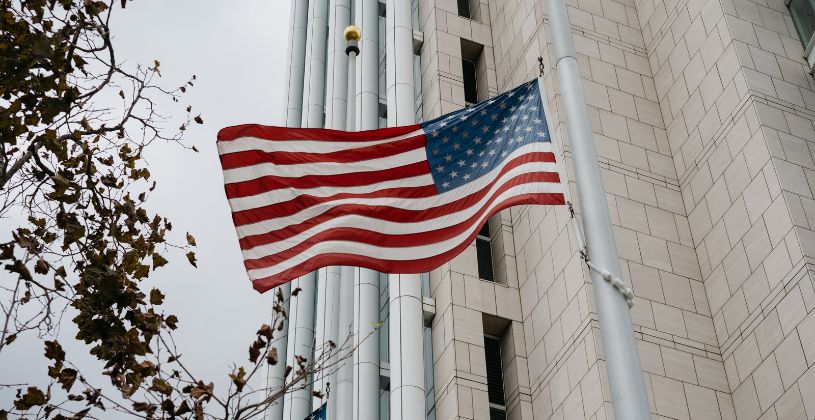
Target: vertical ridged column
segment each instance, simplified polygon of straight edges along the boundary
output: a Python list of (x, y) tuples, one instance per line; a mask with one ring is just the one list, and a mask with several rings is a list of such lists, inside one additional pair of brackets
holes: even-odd
[(355, 311), (354, 324), (355, 342), (357, 349), (354, 355), (354, 388), (353, 402), (355, 419), (374, 419), (379, 417), (379, 336), (377, 326), (379, 319), (379, 272), (364, 268), (355, 268), (354, 289), (354, 301)]
[[(318, 282), (316, 306), (315, 335), (315, 342), (314, 359), (318, 360), (324, 357), (324, 351), (331, 351), (329, 341), (337, 343), (337, 317), (339, 313), (339, 274), (340, 268), (336, 266), (323, 267), (317, 271)], [(313, 390), (325, 393), (328, 389), (327, 383), (332, 383), (331, 370), (327, 369), (325, 371), (319, 372), (314, 379)], [(323, 403), (323, 399), (314, 397), (312, 409), (317, 409)], [(321, 363), (327, 364), (331, 362), (326, 358)]]
[[(281, 332), (274, 331), (277, 334), (283, 334), (276, 338), (273, 345), (277, 348), (279, 362), (276, 365), (268, 367), (267, 376), (267, 393), (272, 394), (281, 388), (285, 382), (285, 370), (287, 357), (288, 335), (288, 329), (286, 328)], [(265, 420), (283, 420), (283, 415), (284, 399), (281, 398), (276, 401), (266, 410)], [(290, 284), (287, 283), (280, 286), (284, 300), (284, 308), (288, 313), (289, 307), (288, 303), (290, 296)], [(276, 294), (275, 289), (267, 293)]]
[[(422, 420), (426, 418), (424, 368), (422, 296), (421, 278), (419, 274), (389, 275), (389, 303), (390, 319), (389, 330), (390, 392), (390, 420)], [(414, 93), (412, 13), (410, 0), (387, 0), (386, 5), (386, 52), (386, 73), (388, 126), (394, 126), (416, 124)]]
[(328, 0), (311, 0), (308, 9), (308, 20), (303, 98), (305, 102), (303, 111), (302, 122), (304, 127), (317, 128), (323, 128), (325, 104), (326, 59), (327, 43)]
[[(287, 90), (286, 127), (300, 127), (302, 119), (303, 91), (306, 41), (307, 37), (308, 7), (308, 0), (294, 0), (291, 5), (290, 12), (290, 30), (291, 36), (289, 48), (287, 76), (288, 83)], [(283, 333), (274, 343), (277, 348), (279, 361), (276, 366), (270, 366), (267, 373), (267, 382), (268, 392), (272, 393), (284, 386), (284, 376), (288, 351), (288, 328)], [(283, 420), (285, 397), (277, 401), (266, 410), (265, 419), (270, 420)], [(285, 301), (284, 309), (289, 312), (290, 283), (280, 286)]]
[(355, 20), (357, 25), (361, 30), (361, 38), (359, 42), (360, 55), (357, 60), (356, 89), (356, 126), (355, 130), (360, 131), (378, 128), (379, 122), (379, 47), (378, 43), (379, 37), (379, 5), (378, 0), (355, 0)]
[(350, 0), (331, 0), (331, 5), (329, 13), (328, 34), (328, 69), (326, 85), (326, 95), (327, 101), (325, 111), (325, 126), (332, 129), (345, 130), (346, 124), (348, 97), (348, 57), (345, 52), (346, 42), (343, 36), (343, 31), (350, 23)]
[[(325, 94), (326, 37), (328, 13), (328, 0), (311, 0), (308, 9), (308, 19), (303, 97), (306, 102), (303, 111), (302, 121), (304, 127), (322, 128)], [(292, 298), (291, 303), (287, 363), (297, 369), (294, 356), (304, 356), (309, 362), (313, 361), (314, 354), (316, 293), (318, 286), (317, 276), (314, 272), (292, 281), (292, 291), (300, 289), (298, 296)], [(286, 394), (284, 406), (284, 420), (302, 420), (312, 412), (311, 386)]]
[(391, 274), (389, 278), (389, 309), (390, 313), (389, 334), (390, 384), (390, 420), (422, 420), (426, 419), (425, 396), (422, 298), (420, 274)]
[[(378, 272), (364, 268), (356, 268), (354, 279), (354, 338), (358, 348), (354, 355), (353, 419), (374, 419), (379, 417), (379, 336), (375, 324), (379, 321), (378, 298)], [(355, 107), (356, 121), (355, 130), (360, 131), (378, 128), (379, 116), (379, 77), (379, 4), (378, 0), (356, 0), (355, 20), (361, 31), (361, 38), (359, 42), (360, 55), (357, 60), (356, 83), (357, 90)]]
[[(341, 270), (341, 281), (343, 286), (339, 290), (340, 309), (338, 319), (338, 329), (339, 345), (343, 346), (340, 351), (341, 355), (345, 355), (354, 342), (345, 342), (353, 331), (354, 307), (354, 288), (349, 286), (353, 281), (355, 268), (343, 266)], [(329, 415), (338, 420), (353, 420), (353, 363), (350, 358), (342, 361), (337, 372), (337, 382), (332, 400), (336, 400), (336, 410), (329, 409)]]
[(287, 80), (288, 80), (287, 93), (286, 127), (301, 127), (302, 117), (305, 58), (309, 0), (293, 0), (290, 11), (291, 41), (289, 49)]
[[(326, 314), (328, 307), (327, 287), (329, 278), (328, 267), (324, 267), (316, 270), (317, 284), (315, 303), (314, 338), (314, 346), (313, 357), (316, 362), (322, 355), (323, 345), (326, 341), (326, 330), (325, 326)], [(317, 372), (313, 378), (312, 391), (324, 391), (324, 380), (322, 372)], [(312, 402), (311, 409), (312, 411), (321, 404), (321, 399), (312, 396)]]
[(386, 87), (388, 126), (402, 126), (416, 123), (415, 106), (415, 95), (412, 17), (410, 0), (386, 0), (386, 52)]
[[(292, 294), (295, 290), (300, 289), (297, 296), (292, 296), (290, 303), (287, 360), (287, 364), (293, 366), (294, 370), (292, 376), (299, 369), (294, 356), (304, 356), (309, 361), (313, 360), (315, 308), (315, 301), (317, 285), (316, 273), (312, 272), (291, 282)], [(306, 387), (286, 394), (284, 400), (284, 420), (302, 420), (311, 413), (311, 387)]]

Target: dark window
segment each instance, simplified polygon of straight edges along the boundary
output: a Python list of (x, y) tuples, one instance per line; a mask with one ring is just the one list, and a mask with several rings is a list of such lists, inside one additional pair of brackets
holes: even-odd
[(788, 5), (792, 19), (804, 46), (806, 48), (813, 38), (813, 33), (815, 33), (815, 0), (791, 0)]
[(506, 413), (505, 409), (490, 407), (490, 420), (506, 420)]
[(462, 62), (462, 71), (464, 94), (464, 98), (467, 105), (471, 105), (476, 103), (480, 100), (484, 100), (488, 97), (486, 76), (487, 73), (483, 55), (483, 45), (461, 38), (460, 42)]
[(489, 222), (487, 221), (482, 227), (477, 236), (476, 241), (476, 246), (479, 278), (489, 281), (494, 281), (492, 256), (491, 243), (489, 231)]
[(457, 0), (458, 10), (458, 15), (462, 17), (469, 18), (471, 17), (470, 13), (470, 9), (469, 0)]
[(488, 336), (484, 336), (485, 346), (485, 352), (488, 387), (488, 397), (490, 405), (490, 420), (506, 420), (506, 415), (502, 366), (500, 339)]
[(478, 102), (476, 74), (476, 62), (466, 59), (462, 60), (465, 102), (469, 104), (474, 104)]

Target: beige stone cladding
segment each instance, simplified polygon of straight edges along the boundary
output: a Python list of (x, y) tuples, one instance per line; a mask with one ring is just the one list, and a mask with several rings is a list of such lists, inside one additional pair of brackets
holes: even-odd
[(783, 0), (773, 1), (725, 0), (684, 2), (642, 0), (637, 6), (661, 107), (704, 283), (738, 420), (815, 418), (815, 360), (815, 323), (811, 257), (815, 251), (812, 246), (813, 194), (809, 183), (815, 173), (810, 147), (815, 138), (815, 82), (806, 70), (802, 48)]
[[(806, 72), (802, 49), (783, 0), (750, 1), (746, 0), (575, 0), (568, 3), (580, 68), (624, 276), (638, 297), (632, 315), (654, 419), (815, 419), (815, 272), (815, 127), (815, 80)], [(527, 206), (500, 213), (491, 221), (496, 283), (478, 280), (474, 246), (431, 275), (431, 293), (437, 302), (432, 341), (437, 419), (489, 419), (483, 335), (501, 336), (507, 412), (510, 419), (613, 419), (591, 283), (568, 227), (570, 218), (566, 207)], [(564, 143), (567, 129), (558, 107), (559, 95), (548, 40), (547, 16), (543, 0), (470, 0), (472, 19), (459, 17), (456, 0), (420, 0), (422, 99), (425, 119), (463, 107), (462, 45), (471, 42), (483, 46), (478, 60), (479, 96), (496, 94), (538, 75), (537, 56), (543, 55), (547, 70), (544, 78), (558, 142), (569, 177), (570, 150)], [(576, 196), (574, 180), (569, 178), (572, 195)]]
[[(435, 299), (436, 313), (432, 322), (433, 361), (436, 419), (489, 419), (489, 410), (484, 342), (485, 333), (501, 337), (506, 406), (511, 418), (532, 418), (532, 400), (516, 264), (511, 212), (505, 211), (491, 218), (491, 231), (495, 283), (478, 279), (475, 245), (470, 246), (457, 258), (430, 274), (431, 296)], [(493, 56), (492, 35), (489, 25), (490, 12), (487, 1), (470, 0), (471, 19), (459, 17), (456, 0), (421, 0), (419, 6), (419, 23), (423, 38), (421, 57), (423, 118), (427, 120), (466, 106), (463, 86), (462, 53), (471, 55), (476, 67), (479, 100), (498, 93)]]

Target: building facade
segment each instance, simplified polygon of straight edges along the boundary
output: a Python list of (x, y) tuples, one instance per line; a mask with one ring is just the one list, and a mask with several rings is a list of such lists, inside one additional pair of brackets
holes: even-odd
[[(623, 274), (637, 297), (631, 312), (653, 419), (815, 420), (815, 81), (812, 74), (815, 21), (813, 0), (571, 0), (568, 9)], [(445, 265), (423, 276), (390, 276), (364, 269), (329, 267), (292, 284), (303, 289), (291, 309), (287, 354), (313, 353), (312, 343), (354, 335), (361, 347), (352, 360), (314, 386), (330, 382), (329, 419), (609, 419), (614, 418), (590, 277), (570, 228), (571, 214), (566, 207), (522, 206), (496, 214), (468, 249)], [(360, 130), (431, 119), (502, 92), (538, 76), (538, 56), (543, 57), (549, 109), (573, 198), (577, 196), (570, 166), (571, 159), (548, 31), (548, 18), (544, 0), (293, 0), (287, 121), (288, 125)], [(300, 420), (322, 403), (305, 390), (291, 395), (267, 414), (270, 419)], [(342, 31), (350, 23), (361, 27), (360, 54), (350, 74)], [(270, 371), (271, 383), (281, 375)]]

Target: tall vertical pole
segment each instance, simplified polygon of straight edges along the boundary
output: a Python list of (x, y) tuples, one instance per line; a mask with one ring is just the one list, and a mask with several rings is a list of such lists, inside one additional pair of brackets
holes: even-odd
[[(618, 278), (622, 277), (607, 204), (586, 107), (566, 6), (564, 0), (548, 0), (549, 23), (564, 111), (573, 157), (574, 168), (589, 258), (596, 264), (606, 269)], [(645, 389), (628, 305), (624, 297), (613, 285), (606, 281), (595, 270), (591, 270), (592, 279), (615, 416), (616, 419), (637, 420), (650, 419), (650, 411)]]
[[(397, 274), (389, 276), (389, 324), (390, 398), (390, 420), (422, 420), (426, 419), (425, 396), (422, 296), (422, 282), (420, 274)], [(388, 126), (413, 125), (416, 121), (412, 13), (410, 0), (386, 0), (386, 70)]]
[[(354, 419), (373, 419), (379, 417), (379, 385), (380, 381), (379, 366), (379, 334), (375, 325), (379, 320), (379, 272), (365, 268), (355, 268), (354, 287), (354, 337), (357, 348), (353, 358), (354, 373), (353, 396)], [(379, 129), (379, 0), (355, 0), (355, 22), (360, 25), (361, 33), (359, 48), (365, 51), (357, 60), (355, 113), (356, 117), (355, 130)]]
[[(306, 41), (307, 37), (308, 0), (294, 0), (291, 5), (290, 13), (291, 41), (289, 46), (286, 121), (286, 127), (300, 127), (302, 118), (303, 91)], [(269, 393), (274, 393), (285, 385), (285, 370), (287, 358), (288, 342), (288, 327), (275, 343), (281, 363), (269, 367), (267, 374), (267, 387)], [(266, 420), (283, 420), (285, 398), (278, 400), (266, 410), (265, 416)], [(287, 283), (279, 287), (284, 297), (284, 310), (289, 312), (289, 307), (291, 284)]]
[[(325, 88), (328, 5), (328, 0), (309, 0), (303, 97), (305, 102), (301, 120), (304, 127), (322, 128), (324, 123)], [(294, 358), (300, 355), (310, 361), (314, 360), (315, 318), (315, 309), (318, 284), (317, 273), (313, 272), (292, 281), (292, 291), (300, 289), (298, 296), (292, 298), (291, 302), (287, 364), (293, 366), (297, 366)], [(312, 413), (312, 403), (311, 386), (307, 386), (287, 394), (284, 398), (284, 420), (300, 420)]]
[[(348, 286), (354, 279), (354, 267), (341, 266), (341, 281), (344, 286), (339, 288), (338, 342), (341, 347), (340, 354), (344, 356), (353, 344), (346, 342), (353, 332), (354, 308), (354, 289)], [(353, 420), (353, 366), (350, 360), (343, 360), (337, 370), (335, 394), (336, 408), (332, 409), (330, 398), (329, 414), (333, 420)], [(347, 42), (346, 54), (348, 55), (347, 92), (349, 102), (347, 109), (346, 130), (355, 132), (355, 107), (352, 100), (355, 96), (356, 68), (356, 58), (359, 53), (357, 43), (360, 37), (359, 29), (350, 25), (344, 32), (344, 37)]]

